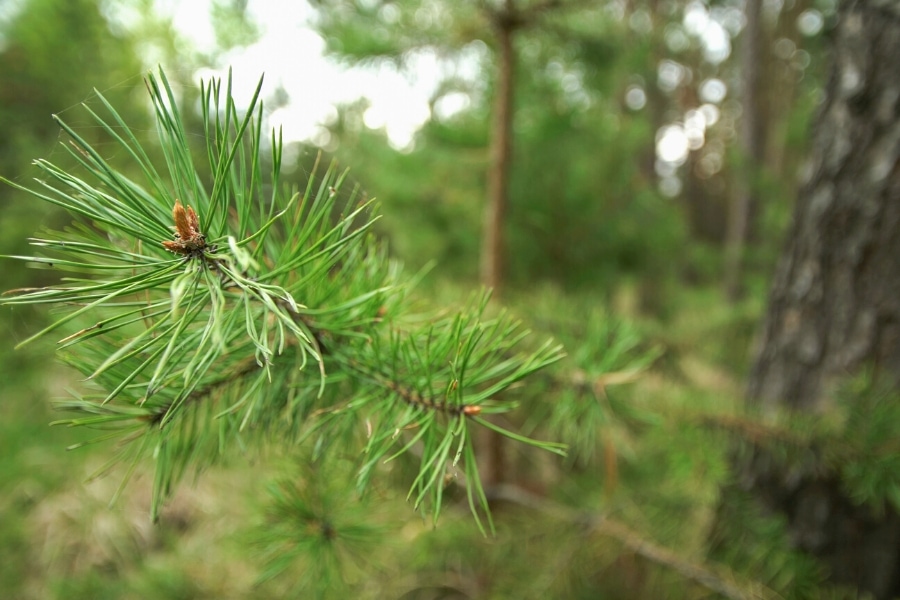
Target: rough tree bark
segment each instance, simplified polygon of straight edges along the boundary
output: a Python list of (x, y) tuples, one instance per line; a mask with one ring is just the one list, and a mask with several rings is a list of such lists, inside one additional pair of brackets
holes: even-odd
[[(866, 365), (874, 365), (878, 374), (897, 385), (900, 380), (900, 62), (900, 0), (848, 0), (842, 3), (832, 37), (833, 63), (824, 101), (813, 134), (811, 159), (773, 285), (759, 352), (749, 379), (748, 401), (765, 412), (774, 410), (815, 411), (826, 409), (836, 383)], [(857, 586), (879, 598), (900, 596), (900, 517), (890, 509), (879, 515), (848, 500), (833, 477), (780, 469), (761, 451), (745, 464), (738, 466), (739, 484), (770, 508), (788, 516), (790, 537), (798, 547), (820, 558), (828, 567), (833, 581)]]
[(774, 281), (759, 354), (751, 374), (748, 391), (752, 402), (803, 410), (819, 408), (831, 382), (865, 362), (876, 362), (887, 372), (900, 375), (900, 162), (900, 0), (852, 0), (844, 2), (834, 34), (832, 71), (814, 133), (812, 155), (795, 210), (794, 221)]

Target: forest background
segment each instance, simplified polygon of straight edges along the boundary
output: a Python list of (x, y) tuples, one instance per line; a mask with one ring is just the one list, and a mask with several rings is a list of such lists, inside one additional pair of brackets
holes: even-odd
[[(292, 595), (320, 575), (321, 549), (305, 548), (277, 578), (260, 583), (263, 550), (253, 551), (272, 506), (271, 483), (288, 471), (321, 502), (345, 505), (339, 516), (369, 532), (365, 543), (339, 556), (333, 585), (321, 594), (416, 598), (515, 597), (849, 597), (855, 590), (834, 585), (833, 569), (802, 552), (781, 514), (724, 507), (745, 500), (729, 496), (739, 441), (801, 447), (820, 431), (804, 417), (774, 425), (757, 420), (742, 402), (770, 286), (795, 202), (816, 108), (822, 104), (829, 64), (828, 37), (838, 20), (836, 4), (823, 1), (467, 2), (315, 2), (312, 23), (332, 60), (361, 69), (395, 70), (413, 79), (424, 55), (441, 68), (426, 119), (410, 139), (397, 141), (373, 116), (365, 96), (337, 107), (311, 141), (290, 143), (284, 170), (304, 189), (320, 152), (350, 168), (350, 181), (379, 202), (384, 215), (375, 228), (410, 273), (428, 269), (417, 291), (424, 303), (459, 304), (483, 283), (536, 333), (561, 340), (569, 355), (546, 376), (523, 381), (522, 406), (511, 421), (571, 445), (565, 461), (534, 455), (508, 444), (484, 453), (485, 479), (492, 485), (497, 534), (485, 537), (462, 502), (451, 503), (434, 528), (403, 501), (402, 473), (387, 478), (374, 500), (353, 502), (324, 475), (279, 450), (233, 458), (182, 485), (157, 524), (149, 523), (149, 475), (138, 474), (115, 505), (116, 476), (86, 481), (111, 453), (103, 444), (64, 452), (89, 438), (84, 432), (46, 425), (57, 417), (50, 402), (78, 386), (77, 377), (54, 361), (51, 342), (11, 349), (50, 317), (33, 308), (2, 308), (6, 344), (0, 345), (0, 511), (0, 589), (21, 598), (235, 598)], [(101, 148), (109, 141), (79, 118), (79, 103), (96, 106), (93, 88), (101, 90), (152, 149), (154, 134), (143, 78), (152, 60), (167, 67), (189, 124), (203, 130), (194, 103), (198, 74), (227, 67), (229, 51), (253, 45), (266, 30), (241, 1), (212, 3), (216, 49), (201, 53), (152, 1), (129, 1), (127, 22), (101, 0), (23, 0), (0, 5), (0, 175), (23, 185), (35, 175), (32, 158), (65, 159), (58, 147), (63, 136), (50, 115), (59, 113)], [(44, 227), (64, 228), (68, 218), (6, 186), (0, 189), (0, 254), (26, 255), (26, 238)], [(5, 261), (5, 289), (48, 285), (54, 274)], [(290, 92), (282, 87), (265, 98), (267, 116), (290, 104)], [(900, 494), (890, 477), (878, 499), (890, 513)], [(722, 534), (723, 518), (743, 534)], [(306, 81), (307, 94), (315, 94), (320, 82)]]

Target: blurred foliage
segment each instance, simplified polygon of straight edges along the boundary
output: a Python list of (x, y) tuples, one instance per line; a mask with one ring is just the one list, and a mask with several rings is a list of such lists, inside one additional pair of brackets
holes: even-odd
[[(786, 482), (783, 491), (773, 491), (766, 495), (767, 506), (762, 507), (750, 497), (740, 470), (727, 480), (727, 502), (721, 501), (717, 509), (719, 517), (710, 535), (710, 555), (731, 565), (738, 571), (781, 592), (785, 598), (858, 598), (859, 591), (842, 586), (822, 586), (828, 575), (825, 568), (802, 550), (827, 544), (841, 545), (846, 527), (835, 527), (833, 531), (815, 532), (816, 506), (823, 493), (832, 493), (832, 505), (824, 509), (845, 515), (856, 514), (876, 528), (879, 517), (900, 512), (900, 453), (896, 444), (900, 433), (900, 397), (895, 388), (871, 369), (845, 381), (833, 396), (834, 406), (827, 412), (806, 415), (788, 414), (769, 415), (764, 419), (749, 416), (709, 416), (703, 420), (708, 429), (723, 431), (739, 441), (736, 464), (745, 466), (749, 461), (765, 465), (758, 476), (764, 479), (779, 478)], [(868, 555), (860, 560), (881, 560), (881, 556)], [(792, 526), (789, 531), (786, 515), (790, 515)]]
[(292, 576), (288, 578), (295, 593), (336, 597), (349, 594), (376, 564), (377, 551), (386, 546), (385, 539), (392, 533), (382, 513), (365, 498), (347, 494), (343, 481), (353, 476), (353, 464), (330, 461), (318, 464), (298, 460), (296, 471), (268, 486), (269, 500), (265, 510), (266, 522), (260, 527), (256, 542), (260, 550), (258, 558), (266, 566), (260, 575), (261, 583), (290, 572)]
[(221, 49), (231, 49), (236, 47), (247, 46), (258, 40), (261, 34), (259, 26), (247, 15), (247, 0), (216, 0), (212, 4), (210, 16), (213, 29), (216, 35), (216, 44)]
[[(35, 174), (27, 165), (34, 157), (57, 153), (58, 129), (49, 116), (90, 98), (91, 85), (107, 90), (130, 109), (130, 116), (141, 123), (141, 110), (131, 99), (133, 85), (116, 87), (140, 71), (140, 64), (129, 42), (111, 34), (94, 0), (31, 0), (6, 4), (0, 32), (0, 173), (23, 182)], [(0, 472), (0, 510), (4, 515), (0, 538), (4, 559), (0, 568), (0, 588), (11, 597), (24, 597), (26, 581), (44, 575), (33, 560), (42, 547), (29, 526), (28, 517), (56, 488), (67, 484), (81, 459), (71, 459), (59, 450), (80, 439), (68, 431), (47, 429), (51, 417), (46, 395), (60, 392), (70, 377), (55, 365), (45, 344), (20, 352), (13, 352), (11, 342), (0, 346), (0, 412), (3, 416), (0, 434), (4, 465)], [(39, 230), (44, 223), (59, 223), (59, 216), (40, 203), (22, 202), (10, 187), (0, 187), (0, 254), (20, 254), (27, 243), (25, 238)], [(26, 331), (46, 317), (36, 311), (0, 312), (0, 328), (6, 341), (23, 340)], [(24, 265), (8, 263), (3, 265), (4, 289), (46, 283), (40, 271), (27, 271)]]
[[(131, 42), (111, 34), (95, 0), (31, 0), (22, 3), (2, 27), (3, 47), (0, 59), (0, 173), (19, 182), (36, 175), (28, 166), (33, 158), (57, 154), (58, 128), (50, 117), (91, 99), (91, 87), (108, 91), (112, 99), (128, 107), (127, 116), (137, 123), (147, 123), (134, 94), (141, 66)], [(5, 185), (0, 190), (0, 208), (5, 216), (0, 222), (0, 254), (19, 254), (25, 246), (25, 237), (38, 230), (43, 220), (53, 223), (54, 216), (40, 203), (11, 202), (14, 191)], [(26, 275), (21, 265), (8, 265), (5, 269), (6, 287), (17, 287), (35, 275)]]
[[(537, 279), (550, 279), (568, 288), (610, 289), (638, 277), (643, 307), (663, 316), (668, 305), (661, 297), (670, 281), (706, 285), (721, 281), (723, 236), (735, 169), (742, 159), (733, 147), (740, 115), (738, 62), (706, 60), (701, 39), (685, 27), (685, 13), (698, 7), (670, 3), (597, 6), (575, 2), (516, 2), (525, 25), (516, 39), (517, 50), (513, 163), (507, 233), (510, 285), (529, 286)], [(343, 107), (339, 118), (330, 128), (337, 156), (354, 165), (353, 177), (382, 199), (388, 218), (383, 226), (396, 254), (414, 266), (435, 258), (449, 272), (473, 281), (477, 272), (495, 58), (489, 3), (408, 0), (403, 2), (324, 2), (316, 24), (333, 56), (348, 64), (390, 66), (404, 72), (423, 56), (439, 64), (431, 117), (408, 148), (393, 149), (382, 132), (364, 126), (365, 100)], [(781, 87), (764, 89), (769, 146), (756, 183), (762, 199), (746, 261), (746, 286), (767, 286), (795, 191), (795, 174), (804, 154), (809, 120), (820, 97), (819, 38), (802, 38), (787, 22), (803, 8), (798, 5), (769, 17), (769, 33), (785, 50), (764, 65)], [(684, 190), (677, 199), (662, 195), (654, 138), (663, 126), (684, 124), (685, 115), (706, 103), (718, 116), (706, 126), (704, 146), (694, 151), (682, 167), (673, 166)], [(727, 90), (725, 98), (714, 104), (702, 97), (703, 85), (718, 80)], [(734, 4), (711, 7), (724, 21), (740, 15)], [(656, 83), (665, 68), (678, 74), (674, 83)], [(448, 99), (464, 102), (462, 110), (448, 112), (442, 103)], [(637, 90), (643, 102), (632, 109), (625, 96)], [(474, 66), (480, 73), (476, 79), (459, 75)]]
[[(603, 287), (626, 275), (641, 274), (653, 279), (677, 272), (669, 258), (687, 241), (677, 205), (658, 194), (652, 174), (653, 122), (621, 105), (622, 82), (635, 72), (649, 76), (649, 43), (630, 44), (623, 50), (629, 32), (603, 11), (572, 8), (544, 27), (526, 28), (519, 38), (511, 204), (507, 227), (511, 285), (523, 286), (537, 279), (550, 279), (569, 287)], [(372, 17), (388, 32), (402, 31), (405, 16), (441, 23), (443, 35), (420, 39), (386, 36), (395, 46), (391, 52), (349, 50), (339, 45), (331, 49), (344, 59), (369, 62), (430, 51), (454, 65), (476, 61), (487, 87), (450, 75), (441, 82), (433, 99), (433, 117), (417, 135), (413, 148), (395, 152), (363, 125), (364, 103), (346, 106), (332, 130), (341, 157), (354, 164), (354, 175), (367, 189), (380, 191), (394, 251), (411, 265), (422, 264), (423, 257), (437, 259), (444, 270), (471, 279), (477, 272), (492, 83), (489, 19), (482, 10), (480, 20), (473, 17), (474, 3), (385, 3)], [(354, 13), (346, 4), (327, 6), (320, 28), (328, 41), (350, 37), (344, 29), (367, 16), (365, 7)], [(448, 115), (437, 108), (445, 97), (462, 94), (468, 108)]]

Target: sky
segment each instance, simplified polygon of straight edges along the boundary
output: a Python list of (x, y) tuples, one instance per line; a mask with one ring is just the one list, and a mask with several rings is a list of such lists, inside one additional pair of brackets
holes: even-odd
[[(324, 56), (324, 41), (307, 25), (315, 13), (305, 0), (282, 2), (250, 0), (248, 11), (261, 30), (260, 41), (248, 47), (235, 49), (222, 57), (222, 64), (232, 66), (236, 102), (241, 103), (241, 92), (245, 93), (247, 102), (261, 74), (266, 73), (262, 97), (270, 96), (280, 85), (289, 94), (290, 104), (269, 114), (269, 126), (282, 128), (285, 141), (310, 140), (322, 146), (328, 146), (328, 132), (324, 125), (337, 117), (336, 104), (367, 96), (371, 105), (364, 115), (366, 126), (377, 129), (384, 127), (392, 145), (397, 148), (409, 147), (415, 133), (430, 117), (429, 100), (437, 85), (440, 68), (435, 57), (425, 53), (418, 55), (413, 62), (414, 78), (407, 77), (390, 68), (349, 69)], [(209, 17), (210, 0), (156, 0), (160, 14), (172, 16), (175, 27), (201, 51), (211, 50), (216, 46)], [(204, 69), (196, 74), (204, 79), (227, 76), (227, 66), (218, 70)]]

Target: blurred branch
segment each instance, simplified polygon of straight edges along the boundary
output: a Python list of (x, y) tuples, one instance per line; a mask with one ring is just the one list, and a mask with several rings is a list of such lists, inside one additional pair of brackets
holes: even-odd
[(785, 428), (768, 425), (749, 419), (728, 415), (705, 414), (699, 417), (700, 424), (707, 427), (723, 430), (736, 435), (742, 439), (756, 446), (762, 446), (766, 444), (775, 442), (797, 447), (807, 447), (811, 441)]
[(512, 0), (508, 0), (499, 8), (494, 7), (486, 2), (482, 2), (482, 6), (494, 28), (512, 31), (530, 26), (547, 13), (556, 13), (586, 7), (595, 6), (596, 2), (592, 0), (574, 0), (567, 2), (560, 0), (546, 0), (529, 6), (521, 7), (516, 6)]
[(736, 576), (728, 571), (726, 575), (721, 574), (725, 569), (719, 566), (713, 568), (692, 562), (681, 557), (672, 550), (645, 538), (642, 534), (621, 523), (602, 514), (585, 514), (512, 485), (502, 484), (485, 489), (488, 500), (501, 500), (517, 504), (543, 513), (558, 519), (586, 525), (586, 531), (614, 539), (633, 552), (652, 562), (675, 571), (684, 577), (702, 586), (731, 600), (741, 600), (779, 598), (775, 592), (755, 582), (739, 585), (734, 582)]

